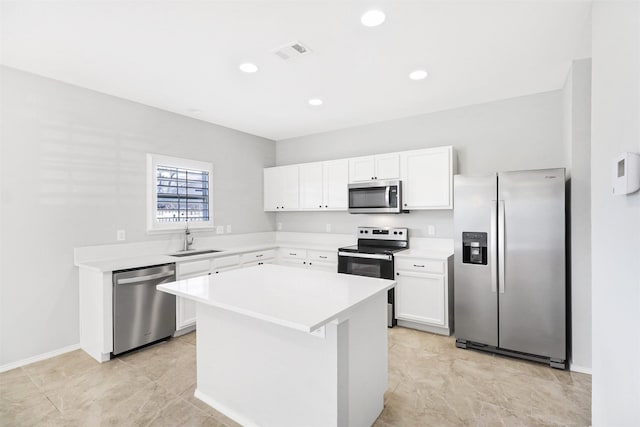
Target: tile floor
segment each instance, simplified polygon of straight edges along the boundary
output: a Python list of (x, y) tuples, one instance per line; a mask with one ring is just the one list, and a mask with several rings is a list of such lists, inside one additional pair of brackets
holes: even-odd
[[(454, 339), (401, 328), (389, 330), (389, 388), (385, 396), (385, 408), (374, 426), (456, 426), (460, 425), (491, 426), (590, 425), (591, 376), (555, 370), (541, 365), (468, 350), (456, 349)], [(195, 332), (146, 349), (119, 357), (107, 363), (99, 364), (79, 350), (0, 374), (0, 426), (238, 426), (234, 422), (193, 397), (195, 386)]]

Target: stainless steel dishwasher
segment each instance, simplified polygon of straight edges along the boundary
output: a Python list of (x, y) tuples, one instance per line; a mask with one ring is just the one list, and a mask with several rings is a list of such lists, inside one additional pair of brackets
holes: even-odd
[(176, 320), (176, 303), (175, 296), (157, 290), (156, 285), (168, 282), (175, 281), (175, 263), (167, 264), (113, 272), (113, 354), (116, 355), (170, 336), (175, 332)]

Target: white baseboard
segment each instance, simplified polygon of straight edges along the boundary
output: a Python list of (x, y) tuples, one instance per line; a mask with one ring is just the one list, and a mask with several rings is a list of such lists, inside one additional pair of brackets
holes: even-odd
[(576, 365), (572, 364), (570, 364), (570, 371), (582, 373), (592, 375), (592, 368), (589, 368)]
[(397, 319), (397, 326), (413, 329), (420, 330), (420, 331), (432, 333), (440, 335), (449, 336), (451, 335), (449, 328), (440, 327), (428, 325), (426, 325), (416, 322)]
[(194, 395), (196, 398), (202, 401), (224, 415), (228, 417), (242, 425), (246, 427), (259, 427), (257, 424), (243, 416), (221, 404), (211, 397), (204, 393), (203, 393), (196, 388)]
[(66, 353), (77, 350), (81, 348), (79, 343), (65, 347), (45, 353), (0, 366), (0, 373), (7, 371), (36, 362), (48, 359)]

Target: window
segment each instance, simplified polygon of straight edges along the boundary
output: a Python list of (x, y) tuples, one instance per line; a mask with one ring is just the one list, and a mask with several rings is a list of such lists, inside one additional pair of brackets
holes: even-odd
[(212, 167), (211, 163), (153, 154), (147, 154), (148, 204), (147, 227), (148, 231), (174, 230), (183, 229), (188, 220), (190, 228), (213, 228), (212, 207)]

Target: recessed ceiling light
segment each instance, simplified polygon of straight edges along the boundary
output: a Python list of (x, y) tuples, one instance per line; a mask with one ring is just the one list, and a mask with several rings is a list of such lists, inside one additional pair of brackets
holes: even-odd
[(378, 10), (369, 10), (362, 15), (361, 19), (361, 23), (365, 26), (370, 27), (374, 27), (382, 24), (385, 20), (386, 16), (382, 11)]
[(413, 80), (421, 80), (427, 77), (428, 75), (428, 73), (424, 70), (415, 70), (409, 74), (409, 78)]
[(239, 66), (239, 68), (240, 70), (246, 73), (254, 73), (258, 71), (258, 67), (254, 64), (252, 63), (244, 63)]
[(311, 106), (320, 106), (323, 104), (323, 100), (319, 98), (311, 98), (313, 99), (309, 99), (308, 102)]

